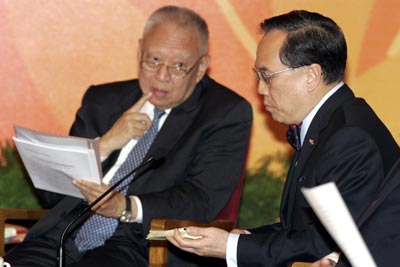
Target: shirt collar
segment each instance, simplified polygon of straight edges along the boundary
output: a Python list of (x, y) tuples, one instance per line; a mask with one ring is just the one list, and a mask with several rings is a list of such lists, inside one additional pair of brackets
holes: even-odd
[(305, 118), (302, 123), (300, 134), (301, 143), (303, 146), (304, 139), (310, 125), (313, 119), (320, 108), (340, 87), (344, 85), (344, 81), (341, 81), (324, 95), (324, 96), (319, 102)]
[[(153, 119), (154, 115), (154, 105), (152, 104), (148, 101), (146, 101), (139, 112), (147, 114), (150, 118), (151, 119)], [(165, 110), (164, 110), (166, 115), (169, 115), (169, 114), (171, 111), (171, 109), (167, 109)]]

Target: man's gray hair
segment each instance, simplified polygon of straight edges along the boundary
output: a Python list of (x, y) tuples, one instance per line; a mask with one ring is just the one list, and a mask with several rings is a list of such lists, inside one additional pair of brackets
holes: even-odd
[(201, 48), (202, 46), (202, 53), (205, 54), (208, 49), (208, 45), (209, 35), (208, 27), (206, 21), (198, 14), (192, 10), (187, 8), (175, 6), (169, 5), (171, 6), (165, 6), (158, 9), (151, 14), (144, 28), (143, 36), (156, 24), (168, 22), (174, 23), (178, 26), (183, 28), (190, 27), (197, 29), (202, 41)]

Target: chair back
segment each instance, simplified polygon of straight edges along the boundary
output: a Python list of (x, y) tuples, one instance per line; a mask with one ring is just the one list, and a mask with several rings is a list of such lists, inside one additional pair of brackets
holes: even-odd
[(233, 228), (237, 227), (240, 205), (244, 180), (245, 172), (243, 172), (237, 185), (231, 197), (221, 212), (217, 215), (216, 219), (219, 220), (227, 220), (233, 222)]

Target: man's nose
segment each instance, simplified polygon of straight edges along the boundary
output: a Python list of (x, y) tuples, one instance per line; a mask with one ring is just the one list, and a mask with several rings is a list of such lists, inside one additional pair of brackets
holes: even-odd
[(158, 79), (163, 81), (166, 80), (168, 81), (169, 80), (172, 78), (170, 73), (169, 70), (168, 66), (166, 64), (162, 64), (158, 70), (156, 72), (156, 76)]
[(265, 82), (261, 81), (259, 81), (258, 84), (258, 93), (261, 95), (268, 95), (269, 93), (269, 87)]

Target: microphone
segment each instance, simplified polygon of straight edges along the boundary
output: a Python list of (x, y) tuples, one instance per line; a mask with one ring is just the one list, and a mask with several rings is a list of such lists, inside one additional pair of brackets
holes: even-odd
[[(109, 188), (89, 205), (84, 209), (66, 225), (60, 237), (59, 242), (57, 254), (57, 267), (64, 267), (65, 265), (63, 251), (63, 245), (66, 234), (73, 224), (99, 202), (125, 180), (133, 174), (139, 170), (143, 168), (148, 165), (151, 165), (158, 162), (158, 163), (163, 162), (163, 158), (157, 159), (151, 156), (150, 156), (135, 168), (132, 170), (113, 185)], [(161, 164), (157, 164), (157, 168), (158, 166)]]

